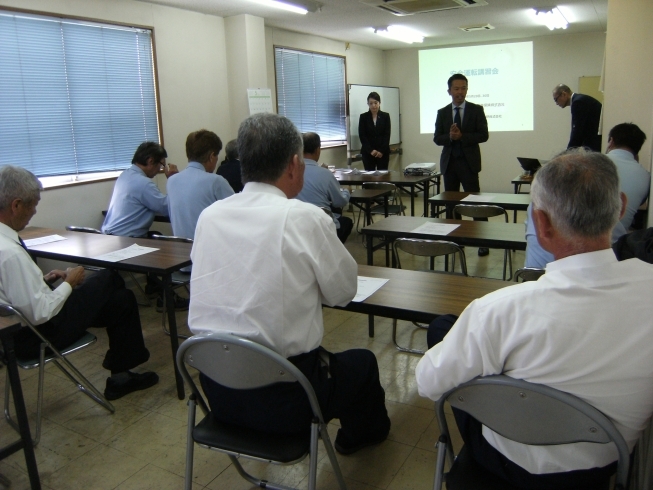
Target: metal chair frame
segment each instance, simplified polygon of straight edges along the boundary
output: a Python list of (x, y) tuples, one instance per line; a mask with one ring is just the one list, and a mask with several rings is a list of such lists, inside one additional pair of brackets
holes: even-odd
[[(18, 359), (17, 364), (22, 368), (27, 370), (35, 368), (39, 369), (37, 404), (37, 415), (35, 433), (33, 443), (34, 447), (39, 443), (41, 434), (43, 391), (46, 364), (52, 362), (83, 393), (112, 413), (115, 412), (115, 408), (104, 396), (65, 356), (78, 351), (96, 342), (96, 336), (88, 332), (80, 339), (64, 349), (58, 350), (33, 326), (19, 310), (10, 305), (0, 303), (0, 311), (4, 315), (16, 315), (23, 325), (37, 335), (41, 341), (39, 359)], [(12, 419), (9, 408), (10, 389), (9, 374), (7, 369), (4, 400), (4, 415), (9, 425), (18, 432), (18, 424)]]
[[(478, 205), (459, 204), (454, 207), (454, 215), (459, 214), (463, 216), (474, 218), (488, 218), (504, 215), (506, 223), (510, 223), (510, 221), (506, 210), (500, 206), (494, 205)], [(503, 280), (511, 280), (512, 276), (512, 257), (509, 249), (504, 249), (504, 256)], [(509, 275), (506, 277), (506, 265), (509, 264)]]
[[(392, 194), (388, 198), (388, 215), (405, 215), (405, 211), (406, 207), (403, 203), (399, 187), (392, 183), (386, 182), (364, 182), (361, 187), (364, 189), (387, 190), (391, 190)], [(379, 214), (385, 214), (385, 207), (383, 204), (379, 204), (370, 209), (370, 215)], [(356, 223), (356, 231), (360, 233), (360, 221), (363, 210), (362, 207), (359, 211)]]
[(443, 482), (445, 458), (453, 465), (454, 454), (444, 410), (445, 402), (456, 408), (466, 412), (484, 425), (506, 438), (528, 445), (552, 445), (585, 442), (604, 444), (613, 442), (619, 452), (615, 489), (624, 490), (626, 486), (630, 462), (628, 447), (622, 435), (606, 416), (586, 402), (572, 395), (544, 385), (536, 384), (502, 375), (475, 378), (445, 393), (435, 404), (436, 413), (441, 433), (437, 446), (436, 470), (433, 489), (440, 490)]
[[(178, 351), (176, 359), (178, 368), (185, 382), (190, 389), (187, 436), (187, 447), (185, 481), (185, 490), (191, 490), (192, 482), (196, 406), (199, 405), (206, 419), (211, 416), (207, 405), (187, 369), (188, 365), (198, 370), (218, 383), (234, 389), (249, 389), (262, 387), (281, 382), (299, 382), (306, 393), (314, 415), (311, 425), (309, 451), (310, 460), (308, 489), (312, 490), (316, 488), (317, 471), (318, 439), (321, 438), (337, 478), (340, 488), (346, 490), (346, 485), (338, 464), (316, 396), (310, 383), (298, 368), (277, 353), (264, 346), (228, 333), (199, 334), (183, 342)], [(255, 485), (264, 488), (289, 489), (284, 486), (275, 484), (255, 477), (246, 472), (238, 460), (241, 456), (246, 458), (278, 464), (294, 464), (304, 459), (306, 454), (296, 461), (282, 462), (259, 458), (240, 451), (202, 445), (205, 447), (226, 453), (240, 475), (245, 479)]]
[[(430, 270), (426, 272), (448, 273), (455, 274), (455, 256), (459, 253), (460, 260), (461, 274), (468, 276), (464, 250), (457, 244), (450, 241), (403, 238), (399, 238), (394, 241), (393, 246), (393, 251), (397, 266), (397, 268), (402, 268), (399, 253), (399, 249), (409, 254), (433, 258), (435, 257), (452, 255), (452, 270), (438, 271)], [(397, 350), (404, 352), (423, 355), (424, 351), (401, 346), (397, 341), (397, 319), (393, 319), (392, 338), (394, 344)], [(428, 326), (417, 322), (412, 322), (417, 328), (428, 329)], [(431, 259), (431, 267), (434, 265)]]
[(528, 267), (524, 267), (517, 270), (514, 275), (514, 281), (518, 283), (521, 278), (521, 282), (536, 281), (543, 275), (546, 273), (544, 269)]

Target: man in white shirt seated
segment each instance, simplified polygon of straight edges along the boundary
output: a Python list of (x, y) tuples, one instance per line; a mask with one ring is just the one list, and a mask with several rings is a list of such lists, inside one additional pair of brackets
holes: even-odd
[[(318, 163), (321, 152), (321, 140), (318, 134), (310, 132), (303, 134), (304, 154), (304, 160), (306, 165), (304, 177), (304, 186), (296, 199), (325, 208), (342, 208), (349, 203), (350, 195), (349, 191), (341, 188), (336, 178), (327, 168), (321, 167)], [(334, 222), (336, 226), (338, 237), (343, 244), (353, 229), (353, 220), (334, 211)]]
[[(390, 426), (375, 356), (371, 351), (358, 349), (332, 354), (320, 347), (323, 334), (322, 305), (347, 305), (357, 291), (357, 264), (336, 236), (331, 218), (315, 206), (293, 199), (302, 189), (304, 170), (301, 135), (289, 119), (273, 114), (256, 114), (243, 121), (238, 132), (238, 147), (245, 186), (242, 192), (216, 202), (202, 212), (197, 224), (193, 249), (189, 325), (192, 332), (229, 332), (268, 346), (295, 364), (307, 377), (315, 389), (325, 420), (339, 418), (341, 426), (335, 441), (336, 450), (343, 454), (350, 454), (366, 446), (379, 443), (386, 439)], [(221, 421), (272, 432), (294, 432), (308, 429), (312, 414), (302, 389), (295, 383), (243, 391), (230, 390), (203, 376), (201, 381), (214, 417)]]
[[(612, 420), (627, 442), (631, 451), (653, 412), (653, 265), (634, 259), (618, 262), (610, 246), (610, 232), (623, 214), (626, 202), (619, 190), (619, 180), (614, 163), (605, 155), (575, 149), (556, 158), (536, 173), (532, 187), (533, 217), (539, 242), (556, 259), (546, 266), (546, 273), (538, 280), (508, 287), (472, 302), (457, 320), (449, 315), (435, 319), (429, 330), (429, 349), (415, 370), (420, 395), (436, 400), (449, 390), (478, 376), (502, 374), (535, 383), (544, 384), (579, 397), (597, 408)], [(456, 412), (456, 419), (463, 438), (478, 463), (520, 488), (557, 489), (599, 488), (614, 468), (618, 453), (613, 445), (582, 443), (548, 446), (527, 446), (505, 439), (462, 412)]]

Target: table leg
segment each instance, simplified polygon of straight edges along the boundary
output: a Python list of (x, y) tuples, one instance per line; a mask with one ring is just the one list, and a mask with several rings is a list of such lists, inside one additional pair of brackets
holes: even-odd
[(413, 212), (415, 211), (414, 206), (414, 198), (415, 186), (409, 186), (409, 190), (411, 198), (411, 216), (414, 216), (415, 213)]
[(372, 235), (368, 234), (366, 238), (367, 250), (367, 257), (368, 265), (373, 265), (373, 239)]
[(428, 217), (428, 206), (429, 200), (428, 202), (429, 197), (430, 179), (425, 181), (424, 186), (424, 208), (423, 215), (424, 217)]
[(185, 397), (185, 393), (183, 380), (176, 364), (176, 356), (179, 345), (178, 334), (175, 311), (174, 297), (171, 285), (171, 277), (170, 274), (163, 276), (163, 285), (166, 302), (166, 306), (168, 318), (168, 322), (170, 333), (170, 337), (172, 353), (172, 360), (174, 368), (178, 399), (183, 400)]
[(368, 334), (370, 338), (373, 338), (374, 336), (374, 316), (372, 315), (368, 315)]
[[(21, 447), (23, 448), (30, 484), (32, 490), (40, 490), (41, 486), (28, 421), (16, 360), (14, 348), (13, 332), (6, 332), (2, 337), (2, 343), (4, 347), (10, 384), (13, 395), (16, 415), (22, 441), (18, 446), (11, 445), (15, 448)], [(12, 447), (9, 453), (14, 452)]]

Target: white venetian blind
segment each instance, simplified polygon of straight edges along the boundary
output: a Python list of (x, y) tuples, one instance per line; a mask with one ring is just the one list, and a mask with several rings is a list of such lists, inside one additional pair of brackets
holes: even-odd
[(0, 11), (0, 165), (19, 165), (39, 176), (71, 175), (124, 169), (129, 166), (135, 149), (144, 141), (159, 141), (159, 134), (153, 61), (152, 34), (148, 29), (124, 27), (5, 11)]
[(323, 145), (346, 144), (346, 131), (345, 58), (315, 53), (298, 51), (281, 47), (275, 47), (276, 83), (278, 113), (287, 117), (296, 125), (301, 132), (314, 132), (319, 134)]

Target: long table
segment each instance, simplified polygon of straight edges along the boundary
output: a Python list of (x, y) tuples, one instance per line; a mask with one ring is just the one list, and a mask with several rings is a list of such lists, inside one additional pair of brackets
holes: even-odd
[[(192, 244), (96, 234), (83, 233), (57, 229), (33, 227), (28, 227), (20, 233), (21, 239), (26, 240), (57, 234), (66, 238), (65, 240), (28, 247), (29, 253), (36, 257), (138, 273), (152, 273), (162, 277), (169, 324), (172, 355), (172, 361), (175, 368), (175, 375), (178, 397), (182, 400), (185, 396), (183, 381), (177, 369), (175, 359), (178, 346), (177, 327), (171, 283), (171, 274), (191, 264), (190, 255)], [(125, 248), (134, 244), (156, 248), (156, 251), (118, 262), (110, 262), (93, 258), (104, 254)]]
[[(431, 206), (431, 216), (435, 218), (436, 214), (435, 209), (440, 206), (447, 206), (447, 212), (446, 217), (450, 219), (453, 218), (453, 206), (459, 204), (484, 205), (494, 205), (499, 206), (505, 209), (514, 211), (514, 222), (516, 222), (516, 210), (526, 211), (531, 201), (530, 195), (526, 194), (488, 193), (482, 192), (464, 192), (446, 191), (428, 199)], [(462, 200), (471, 195), (477, 196), (483, 200), (466, 201)]]
[(417, 189), (423, 187), (425, 199), (424, 200), (424, 216), (428, 216), (428, 204), (427, 199), (429, 195), (430, 184), (433, 180), (439, 192), (440, 178), (440, 174), (417, 176), (408, 176), (403, 174), (403, 172), (391, 171), (381, 175), (373, 175), (346, 173), (336, 170), (335, 175), (340, 184), (349, 185), (361, 185), (366, 182), (386, 182), (394, 184), (403, 189), (408, 189), (411, 200), (411, 217), (415, 214), (414, 198)]
[(373, 315), (403, 320), (428, 323), (438, 316), (444, 314), (460, 315), (470, 302), (498, 289), (511, 285), (511, 283), (495, 279), (468, 277), (457, 275), (433, 273), (364, 265), (358, 265), (358, 275), (362, 276), (389, 279), (387, 283), (363, 302), (351, 302), (346, 306), (336, 308), (370, 315), (369, 326), (369, 334), (372, 338), (374, 333)]
[[(360, 231), (366, 236), (368, 265), (373, 265), (373, 246), (372, 241), (374, 237), (382, 238), (387, 246), (397, 238), (413, 238), (451, 241), (464, 246), (525, 250), (526, 242), (523, 224), (504, 223), (493, 221), (454, 220), (434, 218), (391, 216), (364, 228)], [(460, 226), (447, 235), (426, 234), (413, 231), (426, 222), (456, 224)]]

